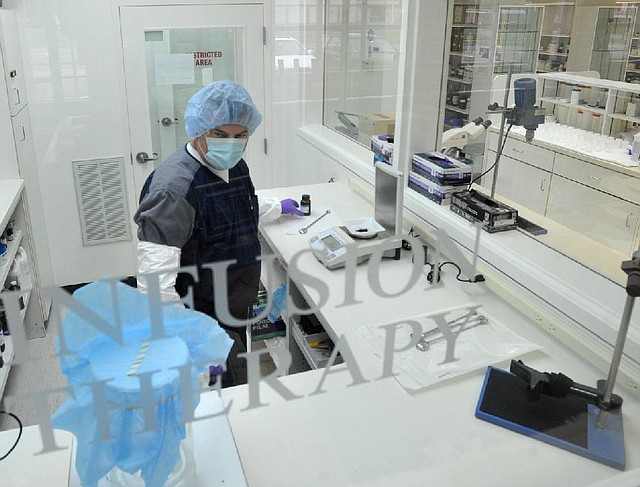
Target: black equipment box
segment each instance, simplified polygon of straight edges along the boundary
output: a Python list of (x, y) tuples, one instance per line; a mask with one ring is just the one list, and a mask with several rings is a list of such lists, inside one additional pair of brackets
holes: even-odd
[(455, 213), (463, 217), (473, 223), (480, 222), (483, 224), (482, 228), (490, 233), (515, 229), (518, 216), (517, 210), (474, 190), (453, 193), (451, 197), (450, 209)]

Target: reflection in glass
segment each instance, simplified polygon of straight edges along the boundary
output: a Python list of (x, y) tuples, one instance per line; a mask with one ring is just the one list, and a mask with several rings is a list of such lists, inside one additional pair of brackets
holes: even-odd
[(239, 44), (243, 38), (241, 27), (235, 28), (221, 27), (217, 28), (170, 29), (145, 32), (146, 67), (152, 139), (152, 145), (157, 151), (159, 156), (156, 163), (160, 162), (179, 147), (187, 143), (190, 138), (185, 134), (183, 117), (185, 106), (190, 97), (203, 86), (218, 80), (242, 80), (242, 63), (238, 56), (242, 50)]
[[(499, 116), (492, 117), (493, 125), (485, 132), (477, 130), (467, 134), (468, 138), (452, 137), (480, 117), (487, 119), (487, 106), (494, 101), (503, 104), (506, 74), (510, 69), (514, 77), (534, 77), (537, 81), (537, 104), (543, 104), (549, 117), (536, 131), (532, 143), (524, 142), (524, 128), (516, 126), (509, 132), (497, 171), (496, 198), (518, 209), (521, 215), (546, 229), (547, 233), (541, 236), (528, 235), (616, 281), (624, 279), (618, 265), (637, 247), (640, 233), (639, 191), (625, 192), (622, 188), (638, 188), (639, 179), (627, 170), (634, 165), (627, 151), (640, 127), (640, 98), (636, 83), (640, 82), (640, 25), (636, 4), (621, 2), (616, 6), (526, 1), (516, 5), (505, 0), (454, 0), (448, 25), (447, 63), (443, 78), (442, 123), (443, 141), (460, 141), (462, 156), (473, 163), (474, 178), (487, 170), (487, 175), (475, 183), (477, 189), (490, 191), (493, 177), (492, 167), (498, 151)], [(589, 83), (594, 78), (628, 81), (621, 89), (612, 89), (609, 82)], [(582, 82), (566, 79), (566, 73), (584, 77)], [(513, 104), (513, 90), (508, 104)]]
[(340, 0), (328, 0), (326, 4), (325, 51), (325, 73), (324, 124), (369, 147), (372, 135), (393, 135), (395, 127), (395, 114), (397, 90), (402, 4), (401, 0), (372, 1)]

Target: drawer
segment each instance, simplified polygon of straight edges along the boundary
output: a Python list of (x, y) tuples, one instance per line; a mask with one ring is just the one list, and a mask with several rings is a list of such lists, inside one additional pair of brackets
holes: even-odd
[(554, 173), (575, 181), (634, 203), (640, 202), (640, 179), (636, 178), (602, 167), (577, 159), (560, 154), (556, 154)]
[[(503, 155), (518, 160), (547, 171), (552, 171), (554, 166), (554, 152), (550, 150), (538, 147), (530, 143), (525, 142), (509, 137), (506, 143), (503, 151)], [(499, 134), (491, 132), (489, 135), (489, 149), (497, 152), (498, 148), (498, 142)]]

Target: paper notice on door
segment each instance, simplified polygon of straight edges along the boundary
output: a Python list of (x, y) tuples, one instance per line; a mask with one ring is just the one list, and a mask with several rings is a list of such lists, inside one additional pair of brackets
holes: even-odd
[(156, 86), (184, 84), (194, 84), (195, 79), (193, 58), (193, 54), (157, 54), (155, 58)]
[(213, 68), (202, 68), (202, 85), (204, 86), (209, 84), (213, 82), (214, 81), (213, 76)]

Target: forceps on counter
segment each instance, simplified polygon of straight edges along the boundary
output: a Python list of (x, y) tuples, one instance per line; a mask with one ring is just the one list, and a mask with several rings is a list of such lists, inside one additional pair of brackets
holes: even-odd
[[(466, 324), (465, 330), (488, 323), (490, 321), (483, 315), (477, 314), (473, 316), (466, 315), (451, 321), (446, 324), (450, 326), (452, 332), (456, 332), (463, 326)], [(436, 334), (441, 331), (437, 326), (421, 334), (421, 340), (416, 344), (416, 348), (420, 351), (427, 351), (431, 344), (444, 339), (444, 334), (428, 340), (427, 338)], [(413, 337), (413, 333), (409, 336)]]
[(311, 227), (324, 217), (332, 212), (330, 211), (332, 210), (327, 209), (324, 214), (323, 214), (309, 224), (305, 227), (301, 228), (299, 231), (300, 234), (306, 234), (308, 231), (310, 227)]

